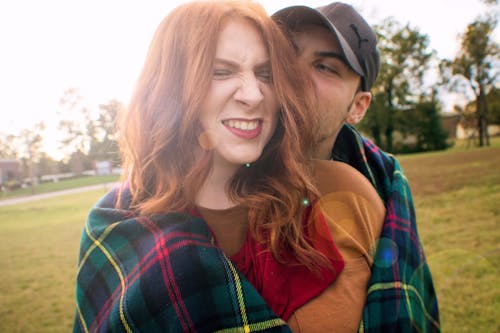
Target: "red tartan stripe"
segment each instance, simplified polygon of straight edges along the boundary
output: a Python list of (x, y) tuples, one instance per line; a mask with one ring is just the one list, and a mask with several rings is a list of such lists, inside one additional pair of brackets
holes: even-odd
[[(136, 220), (147, 228), (155, 238), (155, 245), (136, 265), (125, 278), (125, 285), (130, 285), (135, 283), (142, 275), (142, 274), (159, 261), (160, 257), (164, 257), (164, 254), (158, 256), (159, 251), (156, 247), (158, 243), (166, 243), (175, 238), (179, 238), (183, 240), (169, 246), (170, 251), (174, 251), (185, 246), (191, 245), (205, 247), (213, 247), (203, 236), (184, 232), (171, 232), (165, 236), (162, 232), (160, 237), (156, 237), (160, 234), (153, 229), (147, 227), (147, 223), (143, 223), (142, 218)], [(90, 331), (96, 330), (101, 327), (104, 321), (107, 317), (115, 304), (119, 301), (119, 296), (121, 293), (121, 287), (117, 285), (117, 287), (110, 296), (101, 309), (102, 310), (98, 313), (90, 327)], [(188, 236), (199, 238), (199, 240), (188, 239)], [(171, 299), (175, 305), (175, 299), (171, 294)], [(158, 232), (161, 229), (157, 229)]]
[[(175, 281), (173, 270), (170, 260), (168, 258), (170, 253), (168, 247), (165, 247), (162, 238), (158, 235), (161, 231), (152, 221), (146, 218), (142, 218), (137, 220), (146, 227), (152, 234), (155, 239), (155, 247), (157, 254), (155, 257), (160, 264), (163, 276), (163, 281), (171, 300), (177, 314), (177, 316), (183, 328), (184, 332), (191, 332), (194, 325), (189, 315), (189, 313), (183, 300), (179, 287)], [(142, 223), (143, 219), (145, 223)]]

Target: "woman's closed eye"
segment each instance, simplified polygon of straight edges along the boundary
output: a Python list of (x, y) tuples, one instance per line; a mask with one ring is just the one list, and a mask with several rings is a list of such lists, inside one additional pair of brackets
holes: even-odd
[(264, 70), (260, 70), (255, 73), (256, 78), (265, 83), (269, 83), (272, 82), (272, 74), (270, 70), (266, 69)]
[(224, 79), (230, 77), (233, 73), (233, 71), (229, 69), (221, 68), (215, 68), (213, 72), (213, 77), (216, 79)]
[[(215, 68), (213, 71), (213, 78), (217, 80), (222, 80), (231, 78), (237, 75), (238, 75), (238, 71), (230, 68)], [(260, 81), (265, 83), (269, 83), (272, 82), (272, 73), (270, 69), (257, 69), (254, 73), (255, 78)]]

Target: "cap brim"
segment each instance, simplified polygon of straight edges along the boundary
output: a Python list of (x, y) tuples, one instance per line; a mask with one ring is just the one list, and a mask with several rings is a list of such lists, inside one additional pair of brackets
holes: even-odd
[(365, 74), (358, 60), (351, 48), (340, 32), (329, 19), (316, 9), (305, 6), (290, 6), (278, 11), (272, 15), (273, 20), (279, 24), (292, 28), (298, 25), (309, 24), (317, 24), (322, 25), (329, 29), (335, 36), (339, 42), (345, 57), (348, 63), (355, 72), (364, 78)]

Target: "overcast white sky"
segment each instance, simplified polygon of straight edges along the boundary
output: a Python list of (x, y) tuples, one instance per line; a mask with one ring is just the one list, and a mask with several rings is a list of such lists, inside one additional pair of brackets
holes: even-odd
[[(97, 108), (98, 104), (105, 103), (114, 98), (126, 102), (143, 63), (146, 51), (155, 29), (163, 17), (175, 6), (186, 1), (146, 0), (14, 0), (0, 2), (0, 132), (16, 133), (22, 128), (30, 127), (36, 122), (43, 120), (50, 127), (54, 125), (59, 99), (68, 87), (78, 87), (89, 108)], [(458, 34), (464, 32), (467, 25), (480, 14), (486, 12), (486, 7), (478, 0), (351, 0), (346, 2), (355, 6), (371, 24), (378, 23), (385, 17), (392, 16), (398, 21), (404, 24), (408, 22), (430, 37), (430, 46), (437, 51), (440, 58), (453, 58), (458, 48)], [(270, 14), (283, 7), (298, 4), (304, 4), (314, 7), (327, 4), (331, 0), (301, 1), (265, 1), (261, 2)], [(495, 37), (500, 43), (498, 29)], [(493, 9), (499, 13), (500, 6)]]

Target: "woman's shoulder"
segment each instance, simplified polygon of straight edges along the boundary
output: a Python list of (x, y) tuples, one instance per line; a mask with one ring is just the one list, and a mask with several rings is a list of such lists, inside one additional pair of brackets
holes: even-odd
[(105, 194), (97, 201), (94, 208), (115, 209), (119, 208), (126, 209), (130, 209), (131, 199), (131, 194), (130, 189), (128, 183), (120, 183), (115, 185)]

